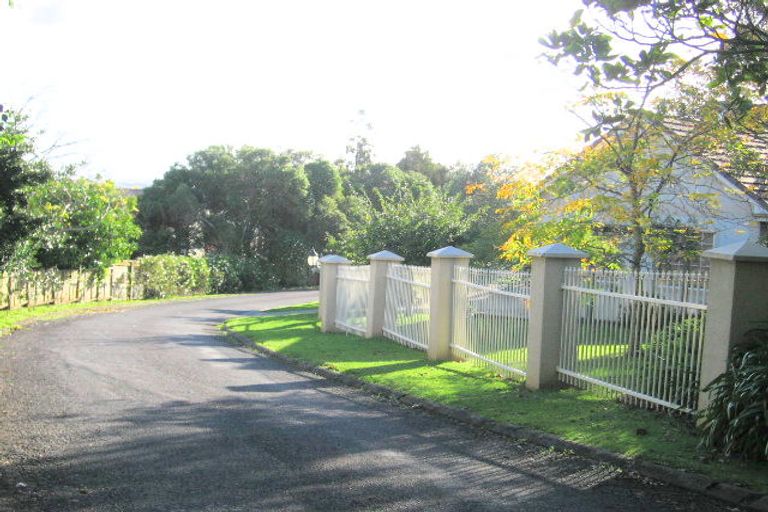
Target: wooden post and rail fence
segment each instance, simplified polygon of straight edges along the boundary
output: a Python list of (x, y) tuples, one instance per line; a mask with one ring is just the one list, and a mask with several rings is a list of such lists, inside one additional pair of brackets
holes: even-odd
[(33, 271), (21, 275), (10, 273), (0, 273), (0, 309), (15, 309), (34, 306), (110, 300), (137, 300), (143, 297), (142, 287), (138, 280), (138, 263), (134, 261), (126, 261), (112, 266), (104, 271), (66, 270)]

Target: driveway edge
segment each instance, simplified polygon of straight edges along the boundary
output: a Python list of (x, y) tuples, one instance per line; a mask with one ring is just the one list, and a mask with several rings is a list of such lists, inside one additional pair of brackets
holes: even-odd
[(604, 462), (677, 487), (692, 491), (758, 512), (768, 512), (768, 494), (758, 492), (731, 484), (720, 482), (705, 476), (649, 462), (630, 458), (602, 449), (583, 445), (563, 439), (551, 434), (520, 426), (498, 422), (459, 408), (448, 406), (375, 384), (369, 383), (357, 377), (307, 363), (301, 360), (274, 351), (254, 342), (245, 336), (224, 327), (226, 335), (248, 349), (265, 355), (301, 370), (360, 389), (371, 394), (391, 399), (414, 408), (418, 408), (478, 428), (517, 440), (523, 440), (539, 446), (556, 449)]

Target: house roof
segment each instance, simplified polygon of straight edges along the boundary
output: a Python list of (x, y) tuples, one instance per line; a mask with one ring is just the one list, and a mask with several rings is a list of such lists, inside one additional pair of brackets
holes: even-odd
[[(745, 146), (756, 154), (763, 162), (762, 168), (758, 170), (752, 169), (734, 169), (731, 161), (724, 151), (715, 151), (703, 156), (712, 163), (722, 178), (736, 188), (742, 191), (762, 208), (768, 211), (768, 133), (754, 134), (744, 132), (742, 135)], [(694, 127), (694, 121), (678, 119), (672, 120), (667, 119), (664, 124), (679, 134), (689, 133)]]

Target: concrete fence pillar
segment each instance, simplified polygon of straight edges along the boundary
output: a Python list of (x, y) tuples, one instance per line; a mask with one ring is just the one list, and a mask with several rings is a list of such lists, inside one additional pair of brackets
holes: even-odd
[[(708, 295), (708, 304), (702, 355), (700, 389), (704, 388), (716, 377), (726, 371), (732, 347), (743, 342), (745, 334), (752, 329), (765, 326), (768, 316), (768, 248), (748, 240), (705, 251), (703, 255), (710, 259), (710, 283)], [(705, 408), (709, 402), (709, 394), (702, 391), (699, 396), (699, 410)]]
[(404, 261), (404, 258), (392, 252), (384, 250), (368, 256), (370, 264), (370, 276), (368, 294), (367, 317), (365, 338), (369, 338), (382, 335), (382, 331), (384, 322), (386, 298), (387, 272), (390, 265)]
[(450, 346), (452, 338), (453, 302), (453, 285), (452, 281), (455, 267), (460, 266), (468, 266), (473, 254), (454, 247), (450, 246), (430, 252), (426, 255), (431, 258), (430, 305), (429, 340), (427, 353), (430, 360), (444, 360), (451, 359), (451, 351)]
[(531, 250), (527, 254), (532, 257), (530, 311), (527, 342), (528, 352), (526, 388), (536, 390), (557, 385), (558, 379), (556, 368), (559, 362), (561, 341), (563, 299), (562, 282), (564, 269), (569, 266), (576, 266), (587, 254), (560, 243)]
[(338, 330), (335, 325), (336, 315), (337, 279), (339, 265), (349, 264), (351, 262), (342, 256), (334, 255), (328, 255), (319, 259), (320, 267), (319, 314), (321, 322), (321, 328), (322, 332), (334, 332)]

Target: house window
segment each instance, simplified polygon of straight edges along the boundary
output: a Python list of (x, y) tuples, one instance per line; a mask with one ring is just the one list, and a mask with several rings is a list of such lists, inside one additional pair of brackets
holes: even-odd
[(671, 254), (665, 264), (658, 265), (659, 270), (687, 271), (691, 272), (702, 271), (708, 271), (710, 264), (709, 259), (701, 256), (702, 252), (712, 248), (714, 244), (714, 233), (708, 232), (690, 232), (679, 238), (681, 239), (677, 242), (680, 247), (687, 246), (687, 248), (678, 254)]
[[(701, 252), (714, 248), (714, 233), (707, 233), (703, 232), (701, 235)], [(705, 257), (699, 256), (698, 264), (696, 268), (691, 268), (691, 270), (708, 271), (710, 267), (710, 259)]]
[(759, 237), (761, 241), (763, 241), (768, 240), (768, 222), (764, 221), (760, 222), (759, 223)]

